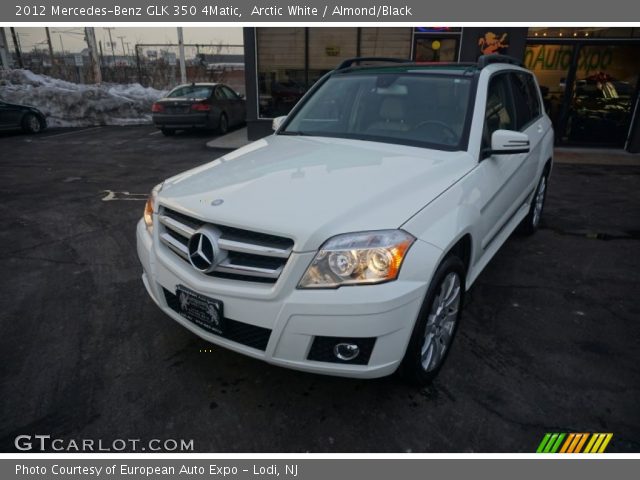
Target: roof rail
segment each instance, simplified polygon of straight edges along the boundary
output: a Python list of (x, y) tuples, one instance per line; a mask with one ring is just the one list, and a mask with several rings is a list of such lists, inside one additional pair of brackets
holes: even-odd
[(521, 60), (514, 57), (508, 55), (496, 54), (489, 54), (487, 55), (483, 55), (478, 58), (478, 68), (481, 69), (491, 64), (498, 63), (504, 63), (516, 65), (522, 67), (524, 66)]
[(339, 70), (348, 68), (352, 66), (353, 64), (367, 61), (368, 63), (373, 61), (377, 62), (398, 63), (413, 63), (413, 61), (408, 59), (395, 58), (387, 57), (356, 57), (352, 58), (344, 59), (336, 69)]

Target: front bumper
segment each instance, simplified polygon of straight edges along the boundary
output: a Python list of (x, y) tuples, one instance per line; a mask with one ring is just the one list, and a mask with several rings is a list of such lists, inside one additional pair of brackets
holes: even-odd
[[(379, 285), (343, 287), (330, 290), (300, 290), (295, 287), (316, 253), (293, 253), (277, 282), (268, 285), (204, 276), (166, 249), (149, 233), (142, 219), (137, 225), (137, 250), (143, 269), (142, 279), (149, 294), (162, 311), (189, 330), (207, 341), (272, 364), (310, 372), (350, 377), (371, 378), (386, 376), (394, 372), (402, 360), (431, 276), (442, 253), (439, 249), (417, 240), (407, 255), (398, 280)], [(204, 295), (224, 302), (224, 315), (235, 323), (269, 330), (264, 350), (210, 333), (185, 319), (170, 306), (171, 296), (179, 284)], [(342, 363), (338, 360), (322, 361), (309, 359), (314, 341), (321, 336), (354, 339), (375, 339), (366, 364)]]

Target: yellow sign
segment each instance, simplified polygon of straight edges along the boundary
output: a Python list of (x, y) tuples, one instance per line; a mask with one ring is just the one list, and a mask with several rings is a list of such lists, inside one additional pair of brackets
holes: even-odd
[(339, 56), (340, 52), (340, 47), (338, 46), (327, 46), (325, 49), (326, 55), (332, 57)]

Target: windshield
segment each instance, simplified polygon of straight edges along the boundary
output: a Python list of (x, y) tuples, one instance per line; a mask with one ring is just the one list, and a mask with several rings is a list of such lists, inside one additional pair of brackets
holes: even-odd
[(170, 92), (166, 97), (173, 98), (200, 98), (202, 99), (210, 97), (213, 87), (209, 86), (202, 86), (193, 85), (187, 86), (179, 87)]
[(402, 74), (392, 73), (364, 74), (334, 75), (323, 84), (289, 121), (281, 134), (324, 136), (358, 139), (423, 146), (448, 150), (458, 149), (465, 141), (465, 127), (472, 79), (446, 75), (413, 73)]

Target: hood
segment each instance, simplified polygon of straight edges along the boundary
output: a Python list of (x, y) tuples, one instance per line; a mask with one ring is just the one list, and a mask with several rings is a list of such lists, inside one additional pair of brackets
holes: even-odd
[[(272, 135), (239, 149), (214, 161), (168, 179), (158, 197), (160, 203), (168, 207), (214, 223), (291, 238), (295, 241), (294, 250), (299, 252), (315, 250), (331, 236), (348, 232), (397, 228), (470, 170), (476, 164), (466, 152), (447, 152), (415, 147), (357, 140), (315, 137)], [(221, 204), (212, 207), (212, 201), (223, 199)]]

